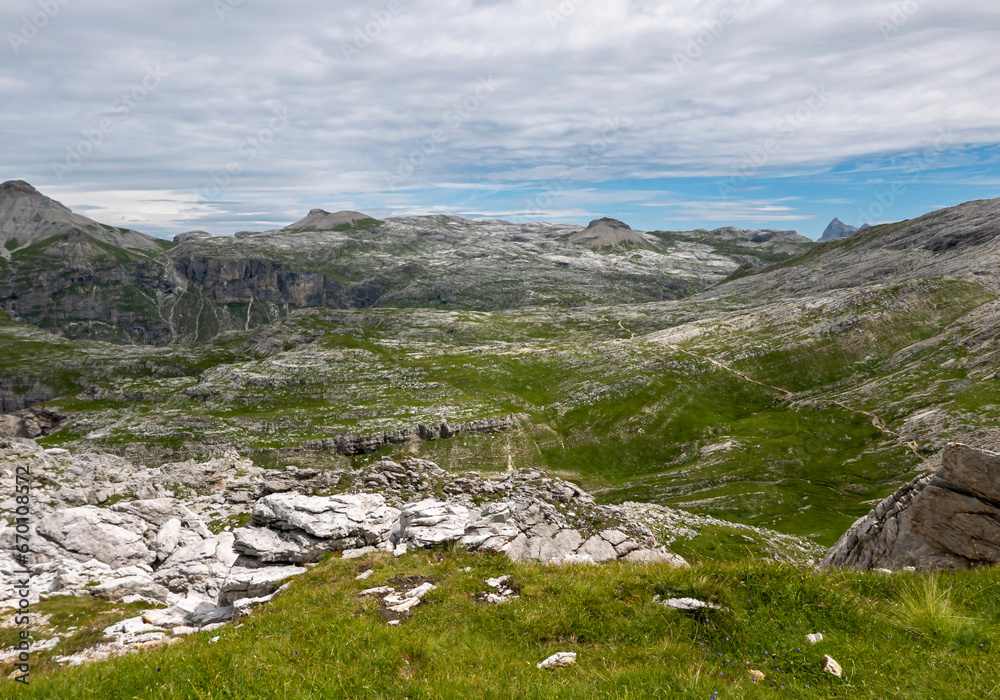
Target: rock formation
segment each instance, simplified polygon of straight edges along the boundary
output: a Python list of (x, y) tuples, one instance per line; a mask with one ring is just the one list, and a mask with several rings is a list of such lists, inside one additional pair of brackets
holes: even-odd
[(609, 218), (602, 218), (590, 222), (588, 228), (575, 234), (570, 237), (570, 242), (584, 245), (591, 248), (607, 248), (629, 243), (641, 245), (647, 243), (641, 233), (632, 230), (630, 226), (618, 220)]
[(342, 434), (319, 440), (307, 441), (302, 448), (308, 450), (333, 452), (347, 456), (354, 456), (374, 453), (385, 446), (401, 446), (414, 443), (420, 440), (427, 441), (452, 438), (463, 433), (476, 434), (497, 434), (520, 428), (520, 421), (528, 417), (523, 415), (478, 420), (454, 424), (443, 423), (436, 425), (417, 424), (417, 426), (365, 435), (351, 434)]
[(863, 518), (857, 521), (823, 559), (822, 565), (867, 569), (877, 568), (897, 570), (909, 567), (920, 569), (964, 568), (1000, 562), (1000, 454), (953, 443), (944, 451), (942, 467), (935, 472), (921, 476), (902, 487)]
[[(105, 652), (118, 653), (163, 638), (168, 630), (202, 628), (238, 618), (270, 600), (284, 584), (333, 551), (350, 558), (379, 553), (401, 555), (411, 549), (456, 545), (465, 549), (552, 564), (613, 562), (686, 564), (682, 558), (658, 546), (650, 531), (614, 507), (602, 506), (574, 484), (536, 472), (512, 472), (497, 478), (449, 474), (431, 462), (410, 458), (400, 463), (384, 460), (354, 472), (324, 472), (289, 467), (280, 472), (258, 468), (234, 453), (203, 463), (191, 461), (147, 469), (108, 455), (73, 455), (62, 449), (43, 450), (31, 439), (0, 439), (0, 487), (13, 496), (16, 467), (31, 470), (33, 507), (28, 536), (32, 550), (25, 561), (15, 561), (13, 522), (0, 529), (0, 577), (9, 591), (16, 572), (27, 566), (32, 575), (31, 595), (90, 595), (109, 600), (167, 605), (107, 630), (115, 640)], [(0, 503), (7, 513), (17, 507), (12, 497)], [(418, 595), (397, 604), (415, 606)]]
[(8, 181), (0, 185), (0, 245), (0, 249), (6, 250), (23, 248), (31, 244), (75, 229), (104, 243), (121, 248), (154, 252), (160, 249), (155, 238), (129, 229), (109, 227), (74, 212), (62, 204), (43, 195), (25, 181)]
[(321, 209), (312, 209), (306, 217), (288, 226), (283, 230), (292, 231), (316, 231), (335, 230), (343, 226), (348, 226), (365, 221), (377, 222), (374, 218), (362, 213), (354, 211), (340, 211), (332, 214)]

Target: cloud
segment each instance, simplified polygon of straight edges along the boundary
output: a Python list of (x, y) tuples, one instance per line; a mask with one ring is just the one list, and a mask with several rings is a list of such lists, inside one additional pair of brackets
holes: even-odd
[[(74, 203), (96, 205), (105, 219), (168, 234), (199, 227), (227, 233), (252, 225), (289, 223), (313, 206), (363, 208), (376, 214), (446, 209), (520, 212), (529, 196), (561, 183), (549, 216), (634, 205), (622, 182), (702, 179), (701, 200), (713, 197), (713, 180), (728, 181), (771, 139), (778, 145), (752, 173), (742, 198), (758, 179), (827, 172), (843, 164), (867, 162), (872, 177), (894, 167), (885, 156), (933, 147), (941, 129), (951, 129), (955, 149), (998, 142), (1000, 54), (995, 51), (1000, 7), (982, 0), (920, 1), (917, 11), (900, 13), (901, 3), (863, 0), (551, 0), (382, 0), (348, 3), (296, 0), (281, 4), (223, 0), (176, 0), (124, 8), (111, 0), (8, 0), (0, 9), (0, 26), (6, 29), (0, 73), (2, 176), (23, 178)], [(761, 204), (766, 198), (667, 209), (666, 215), (761, 217), (777, 222), (795, 214)], [(854, 200), (835, 189), (816, 199), (819, 209)], [(134, 98), (151, 68), (165, 76), (139, 100)], [(23, 23), (54, 4), (60, 9), (33, 31)], [(99, 143), (81, 147), (106, 119), (113, 122)], [(821, 108), (805, 109), (816, 89), (830, 95)], [(391, 176), (416, 158), (421, 163), (400, 183)], [(497, 90), (486, 99), (475, 92), (483, 80), (495, 81)], [(274, 114), (288, 113), (287, 128), (274, 129)], [(996, 161), (976, 181), (996, 181)], [(81, 162), (59, 176), (75, 150)], [(608, 123), (620, 125), (610, 139)], [(802, 209), (801, 221), (817, 215)], [(841, 181), (859, 181), (840, 171)]]

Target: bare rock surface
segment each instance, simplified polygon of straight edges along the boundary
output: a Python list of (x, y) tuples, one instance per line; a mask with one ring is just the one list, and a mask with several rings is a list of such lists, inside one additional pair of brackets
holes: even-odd
[[(29, 529), (31, 554), (15, 560), (14, 498), (0, 502), (0, 578), (8, 591), (25, 568), (31, 572), (32, 603), (50, 595), (87, 595), (115, 602), (146, 602), (157, 607), (107, 629), (108, 642), (64, 660), (71, 664), (165, 643), (171, 629), (196, 630), (239, 618), (271, 600), (288, 580), (306, 572), (309, 565), (332, 551), (355, 557), (457, 545), (470, 550), (553, 564), (595, 564), (618, 561), (685, 565), (684, 560), (658, 545), (650, 530), (614, 507), (599, 505), (577, 485), (536, 471), (512, 472), (487, 478), (476, 473), (451, 474), (431, 462), (408, 457), (399, 463), (387, 459), (347, 473), (296, 469), (264, 470), (232, 453), (203, 462), (187, 461), (148, 469), (121, 458), (94, 454), (74, 455), (63, 449), (44, 450), (29, 439), (0, 439), (0, 488), (13, 495), (17, 467), (31, 473), (33, 506)], [(420, 582), (402, 589), (381, 591), (383, 618), (398, 625), (434, 586)], [(491, 582), (490, 602), (502, 602), (517, 595), (505, 579)], [(16, 607), (18, 600), (0, 601), (0, 607)]]
[(953, 443), (944, 450), (942, 467), (936, 471), (919, 477), (899, 489), (851, 527), (823, 559), (822, 565), (854, 568), (899, 570), (909, 567), (920, 569), (964, 568), (1000, 562), (1000, 454)]

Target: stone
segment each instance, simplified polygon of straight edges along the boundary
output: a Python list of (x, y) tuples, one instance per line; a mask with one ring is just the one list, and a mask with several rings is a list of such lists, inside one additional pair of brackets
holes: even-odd
[(220, 599), (220, 605), (227, 605), (244, 598), (256, 598), (265, 596), (275, 592), (286, 579), (306, 573), (307, 569), (296, 566), (283, 566), (279, 567), (269, 567), (258, 569), (233, 568), (221, 586)]
[(607, 529), (598, 534), (613, 546), (617, 546), (629, 539), (627, 535), (616, 529)]
[(718, 610), (722, 608), (715, 604), (709, 603), (692, 598), (685, 597), (683, 598), (675, 598), (660, 600), (658, 595), (653, 601), (668, 608), (685, 611), (699, 611), (705, 609)]
[(943, 452), (943, 466), (935, 472), (918, 477), (898, 490), (852, 526), (822, 560), (821, 565), (865, 569), (904, 570), (908, 567), (919, 570), (967, 568), (1000, 562), (1000, 454), (952, 443)]
[(638, 549), (627, 554), (624, 558), (625, 561), (640, 564), (668, 564), (678, 567), (685, 567), (689, 566), (688, 562), (678, 555), (662, 549)]
[(751, 678), (755, 683), (764, 681), (766, 677), (764, 673), (758, 670), (749, 670), (748, 672)]
[(811, 645), (817, 644), (823, 641), (824, 637), (822, 633), (816, 633), (814, 634), (808, 634), (806, 638), (808, 643)]
[(169, 628), (189, 626), (198, 627), (229, 619), (232, 615), (232, 608), (225, 606), (217, 606), (214, 602), (194, 596), (182, 599), (166, 609), (148, 611), (141, 617), (146, 623), (161, 628)]
[(181, 502), (174, 498), (157, 498), (151, 499), (119, 502), (112, 506), (110, 510), (135, 516), (155, 526), (162, 527), (172, 520), (179, 520), (183, 528), (193, 531), (202, 538), (210, 537), (211, 533), (201, 519)]
[(114, 579), (89, 589), (91, 595), (97, 598), (114, 601), (121, 601), (127, 597), (136, 597), (152, 602), (167, 603), (170, 597), (170, 591), (165, 587), (155, 582), (150, 574)]
[(838, 662), (828, 655), (825, 655), (822, 660), (821, 671), (838, 677), (842, 677), (842, 668)]
[(193, 594), (213, 600), (217, 598), (221, 590), (222, 583), (239, 557), (233, 547), (235, 539), (233, 533), (222, 533), (188, 546), (177, 549), (161, 565), (153, 576), (154, 580), (176, 593)]
[(247, 598), (241, 599), (233, 603), (233, 619), (237, 620), (249, 614), (255, 609), (269, 602), (273, 599), (273, 595), (269, 595), (255, 598)]
[(172, 518), (163, 524), (157, 534), (154, 547), (156, 554), (156, 558), (159, 562), (165, 559), (179, 546), (182, 528), (182, 523), (180, 519), (176, 518)]
[(342, 555), (342, 559), (351, 559), (360, 558), (370, 554), (377, 553), (379, 550), (375, 547), (364, 547), (362, 548), (349, 550), (345, 550)]
[(356, 580), (366, 580), (374, 574), (374, 570), (369, 569), (356, 576)]
[(235, 539), (233, 547), (236, 552), (247, 555), (261, 562), (270, 563), (301, 563), (318, 561), (326, 553), (351, 546), (356, 543), (356, 538), (347, 538), (332, 540), (325, 540), (310, 535), (303, 531), (278, 531), (268, 527), (247, 527), (236, 529), (233, 533)]
[(416, 503), (406, 505), (399, 516), (400, 534), (401, 541), (419, 548), (431, 547), (460, 539), (464, 536), (470, 521), (470, 512), (466, 507), (433, 499), (427, 499)]
[(357, 595), (360, 597), (364, 597), (376, 595), (386, 595), (395, 592), (395, 588), (388, 586), (384, 586), (367, 589), (362, 591)]
[(614, 546), (605, 539), (600, 536), (594, 536), (586, 541), (579, 550), (577, 554), (590, 556), (595, 563), (602, 563), (615, 560), (619, 557)]
[(549, 657), (543, 661), (537, 664), (537, 668), (542, 670), (562, 668), (570, 666), (575, 664), (577, 660), (577, 654), (573, 652), (559, 652)]
[(144, 534), (147, 524), (137, 517), (90, 506), (83, 506), (58, 511), (45, 517), (38, 523), (37, 532), (66, 551), (87, 558), (93, 558), (115, 568), (141, 563), (152, 563), (156, 558), (147, 546)]
[(257, 501), (252, 512), (254, 523), (278, 530), (298, 530), (320, 540), (338, 540), (338, 548), (342, 550), (374, 545), (387, 539), (393, 525), (399, 517), (399, 511), (385, 505), (385, 499), (380, 495), (342, 495), (326, 497), (311, 497), (293, 493), (280, 493), (267, 496)]
[(567, 529), (558, 531), (553, 538), (546, 536), (549, 528), (535, 528), (532, 532), (539, 530), (541, 534), (530, 539), (528, 543), (529, 558), (542, 562), (551, 563), (561, 562), (566, 558), (576, 553), (583, 543), (583, 539), (578, 531)]

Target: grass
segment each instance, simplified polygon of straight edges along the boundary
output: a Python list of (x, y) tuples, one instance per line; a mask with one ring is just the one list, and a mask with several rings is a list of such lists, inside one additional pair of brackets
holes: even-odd
[[(770, 698), (790, 696), (809, 698), (988, 698), (1000, 685), (995, 655), (1000, 637), (1000, 613), (992, 602), (1000, 576), (996, 569), (936, 575), (941, 584), (928, 584), (928, 578), (853, 572), (814, 572), (790, 566), (747, 562), (707, 564), (683, 570), (657, 566), (548, 567), (456, 552), (417, 552), (404, 557), (346, 561), (331, 559), (294, 582), (290, 590), (237, 626), (199, 635), (162, 649), (84, 667), (58, 670), (52, 664), (39, 666), (29, 688), (0, 685), (0, 697), (117, 700), (179, 698), (206, 700), (293, 698)], [(970, 618), (960, 637), (929, 636), (912, 623), (913, 590), (943, 584), (967, 605)], [(439, 586), (400, 628), (385, 625), (374, 602), (357, 598), (358, 591), (404, 576), (428, 576)], [(497, 607), (486, 606), (474, 598), (486, 590), (485, 577), (510, 573), (521, 590), (521, 598)], [(666, 609), (652, 602), (654, 597), (694, 597), (722, 606), (721, 610), (696, 615)], [(579, 663), (561, 671), (538, 671), (536, 664), (557, 651), (576, 651)], [(827, 653), (844, 666), (843, 679), (820, 673), (820, 662)], [(376, 575), (363, 582), (353, 580), (359, 569), (373, 567)], [(822, 631), (826, 640), (815, 646), (807, 645), (805, 635)], [(748, 674), (750, 668), (764, 672), (766, 680), (756, 684)]]

